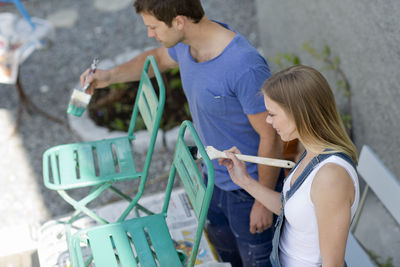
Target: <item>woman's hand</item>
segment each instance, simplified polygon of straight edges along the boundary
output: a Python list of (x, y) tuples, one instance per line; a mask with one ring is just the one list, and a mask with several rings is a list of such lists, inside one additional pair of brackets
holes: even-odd
[[(235, 146), (230, 149), (225, 151), (227, 158), (225, 159), (219, 159), (219, 164), (226, 166), (233, 182), (238, 185), (244, 189), (266, 208), (278, 215), (281, 213), (281, 194), (263, 185), (254, 179), (248, 174), (245, 163), (237, 158), (234, 154), (241, 154), (239, 150)], [(261, 231), (267, 228), (271, 224), (268, 221), (264, 223), (260, 224), (258, 220), (254, 221), (254, 217), (249, 218), (254, 223), (249, 227), (253, 227), (249, 230), (253, 232), (257, 230)], [(259, 206), (256, 201), (252, 209), (252, 216), (259, 218), (258, 214), (253, 213), (254, 211), (254, 207), (256, 207), (256, 213), (260, 212)]]
[(237, 147), (233, 147), (228, 150), (223, 151), (226, 153), (226, 154), (228, 158), (222, 158), (218, 160), (220, 165), (224, 165), (227, 169), (233, 182), (243, 188), (246, 187), (251, 179), (252, 179), (248, 174), (245, 163), (237, 158), (234, 154), (241, 154)]

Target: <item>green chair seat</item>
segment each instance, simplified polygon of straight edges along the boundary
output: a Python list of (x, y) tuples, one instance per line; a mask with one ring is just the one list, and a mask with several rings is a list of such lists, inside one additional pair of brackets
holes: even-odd
[(83, 143), (59, 145), (47, 150), (43, 156), (44, 181), (46, 186), (53, 190), (64, 190), (101, 184), (107, 181), (115, 182), (130, 179), (139, 178), (143, 173), (136, 171), (131, 142), (131, 137), (121, 137), (119, 138), (109, 139)]
[[(76, 233), (76, 237), (73, 241), (74, 246), (73, 248), (78, 255), (83, 255), (80, 245), (81, 236), (87, 236), (87, 242), (89, 243), (93, 258), (96, 267), (116, 267), (120, 266), (135, 267), (139, 266), (154, 267), (161, 267), (182, 266), (172, 240), (166, 223), (165, 218), (162, 214), (157, 214), (133, 219), (118, 223), (100, 226), (87, 230)], [(78, 266), (85, 266), (83, 257), (79, 257)]]

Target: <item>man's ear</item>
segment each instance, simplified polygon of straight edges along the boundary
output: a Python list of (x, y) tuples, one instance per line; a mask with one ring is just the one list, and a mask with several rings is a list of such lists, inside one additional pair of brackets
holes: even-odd
[(176, 16), (172, 22), (175, 27), (179, 30), (183, 30), (185, 23), (186, 20), (184, 16), (180, 15)]

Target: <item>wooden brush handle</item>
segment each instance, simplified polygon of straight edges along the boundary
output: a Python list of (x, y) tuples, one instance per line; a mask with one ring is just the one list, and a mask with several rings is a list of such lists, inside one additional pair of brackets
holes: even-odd
[[(291, 161), (286, 160), (276, 159), (261, 157), (246, 155), (238, 154), (234, 154), (237, 158), (243, 161), (271, 166), (285, 168), (293, 168), (295, 165), (295, 163)], [(227, 158), (227, 157), (226, 153), (218, 150), (211, 146), (207, 146), (206, 149), (208, 155), (210, 159), (223, 158)]]
[(294, 162), (285, 160), (268, 158), (263, 157), (251, 156), (247, 155), (235, 154), (235, 156), (239, 159), (243, 161), (249, 162), (266, 165), (284, 168), (293, 168), (295, 164)]

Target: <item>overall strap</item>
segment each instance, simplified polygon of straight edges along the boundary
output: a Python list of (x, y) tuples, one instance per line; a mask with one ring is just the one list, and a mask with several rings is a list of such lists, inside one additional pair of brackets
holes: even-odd
[(288, 178), (290, 175), (297, 167), (303, 159), (307, 153), (308, 152), (304, 151), (295, 165), (290, 171), (287, 176)]
[[(285, 179), (287, 179), (297, 167), (303, 159), (307, 153), (308, 152), (304, 151), (297, 162), (296, 162), (295, 166), (291, 169), (289, 173)], [(283, 190), (282, 189), (281, 196), (281, 201), (282, 205), (284, 201), (285, 196), (284, 198)], [(282, 207), (283, 209), (283, 206)]]
[[(335, 155), (345, 160), (355, 168), (357, 168), (356, 167), (352, 159), (347, 155), (341, 152), (336, 152), (334, 153), (328, 153), (320, 154), (313, 158), (303, 171), (298, 178), (291, 187), (286, 193), (287, 194), (283, 197), (282, 195), (282, 200), (283, 200), (282, 204), (285, 204), (288, 199), (293, 195), (305, 180), (312, 171), (319, 163), (328, 158)], [(301, 161), (300, 159), (298, 163)]]
[(333, 155), (341, 158), (347, 162), (355, 169), (357, 168), (355, 163), (354, 162), (351, 158), (351, 157), (344, 153), (340, 152), (337, 152), (329, 155), (333, 156), (331, 155)]

